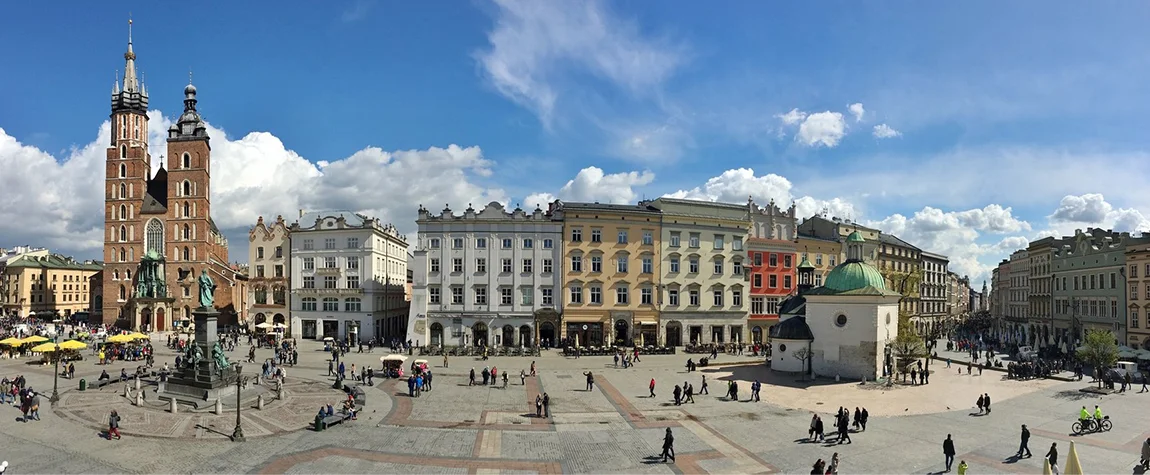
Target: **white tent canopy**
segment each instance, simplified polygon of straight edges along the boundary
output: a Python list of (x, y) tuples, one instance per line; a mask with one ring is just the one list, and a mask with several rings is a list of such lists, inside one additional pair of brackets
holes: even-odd
[(380, 358), (380, 362), (393, 361), (404, 362), (408, 359), (406, 356), (397, 354), (389, 354), (391, 355), (384, 356)]
[(258, 324), (257, 323), (256, 328), (266, 329), (273, 328), (273, 325), (267, 322), (263, 322), (263, 323)]

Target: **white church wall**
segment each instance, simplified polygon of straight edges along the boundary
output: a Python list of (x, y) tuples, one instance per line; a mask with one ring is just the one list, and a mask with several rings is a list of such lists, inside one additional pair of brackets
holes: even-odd
[(800, 373), (804, 370), (803, 366), (804, 362), (798, 359), (794, 356), (797, 351), (803, 348), (807, 348), (809, 342), (800, 340), (773, 339), (772, 345), (771, 369), (776, 371)]
[[(809, 296), (807, 300), (807, 322), (814, 335), (812, 368), (817, 375), (829, 377), (838, 376), (851, 379), (872, 378), (881, 373), (883, 348), (888, 339), (893, 340), (897, 333), (897, 297)], [(840, 322), (840, 316), (845, 316), (845, 322)]]

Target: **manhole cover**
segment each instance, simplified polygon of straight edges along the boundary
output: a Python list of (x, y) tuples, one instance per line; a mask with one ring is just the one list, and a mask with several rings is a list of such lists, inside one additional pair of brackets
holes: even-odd
[(571, 379), (572, 377), (572, 375), (556, 375), (556, 378), (561, 379)]

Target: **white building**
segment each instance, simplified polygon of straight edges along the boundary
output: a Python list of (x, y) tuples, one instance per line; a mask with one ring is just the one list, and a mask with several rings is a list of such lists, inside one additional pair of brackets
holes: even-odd
[(414, 253), (412, 295), (407, 337), (414, 344), (514, 346), (533, 346), (537, 338), (553, 340), (559, 335), (535, 334), (532, 328), (559, 328), (563, 224), (538, 207), (530, 214), (518, 208), (508, 213), (499, 202), (491, 202), (480, 212), (469, 206), (462, 215), (456, 215), (447, 207), (437, 216), (421, 206), (418, 217), (418, 242)]
[[(886, 289), (885, 280), (877, 269), (863, 261), (865, 241), (857, 231), (847, 237), (847, 261), (837, 266), (827, 275), (823, 286), (811, 289), (811, 264), (804, 260), (799, 266), (800, 294), (785, 300), (780, 311), (780, 323), (771, 328), (772, 357), (771, 364), (773, 370), (788, 372), (809, 372), (819, 376), (873, 380), (883, 373), (886, 346), (897, 338), (899, 293)], [(801, 358), (804, 348), (809, 357)]]
[(354, 342), (374, 338), (382, 340), (390, 336), (383, 333), (384, 321), (407, 312), (404, 296), (407, 271), (407, 241), (393, 226), (381, 224), (378, 219), (346, 211), (331, 211), (304, 214), (290, 227), (291, 287), (291, 332), (304, 338), (347, 338)]
[(943, 330), (943, 326), (948, 315), (949, 283), (947, 276), (949, 261), (949, 257), (925, 251), (920, 252), (922, 278), (919, 284), (919, 313), (911, 320), (917, 325), (919, 333), (924, 336), (933, 335)]
[[(268, 226), (261, 215), (256, 224), (249, 232), (249, 264), (248, 305), (246, 316), (250, 321), (241, 322), (241, 326), (253, 326), (263, 323), (287, 325), (290, 319), (290, 309), (287, 299), (288, 290), (291, 284), (290, 259), (290, 232), (284, 218), (280, 216)], [(285, 336), (294, 336), (299, 334), (290, 333), (290, 326)]]

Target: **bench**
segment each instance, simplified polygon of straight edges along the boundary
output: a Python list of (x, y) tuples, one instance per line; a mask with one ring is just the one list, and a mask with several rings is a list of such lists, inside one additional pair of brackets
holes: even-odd
[(355, 386), (352, 390), (353, 401), (356, 407), (361, 407), (365, 406), (366, 402), (366, 395), (364, 390), (359, 386)]
[(90, 385), (90, 388), (101, 389), (106, 386), (115, 382), (119, 382), (118, 379), (114, 380), (115, 379), (106, 379), (104, 380), (98, 380)]
[(317, 424), (315, 424), (314, 430), (318, 432), (334, 425), (339, 424), (351, 418), (351, 413), (337, 412), (332, 415), (320, 418), (317, 414), (316, 420)]

